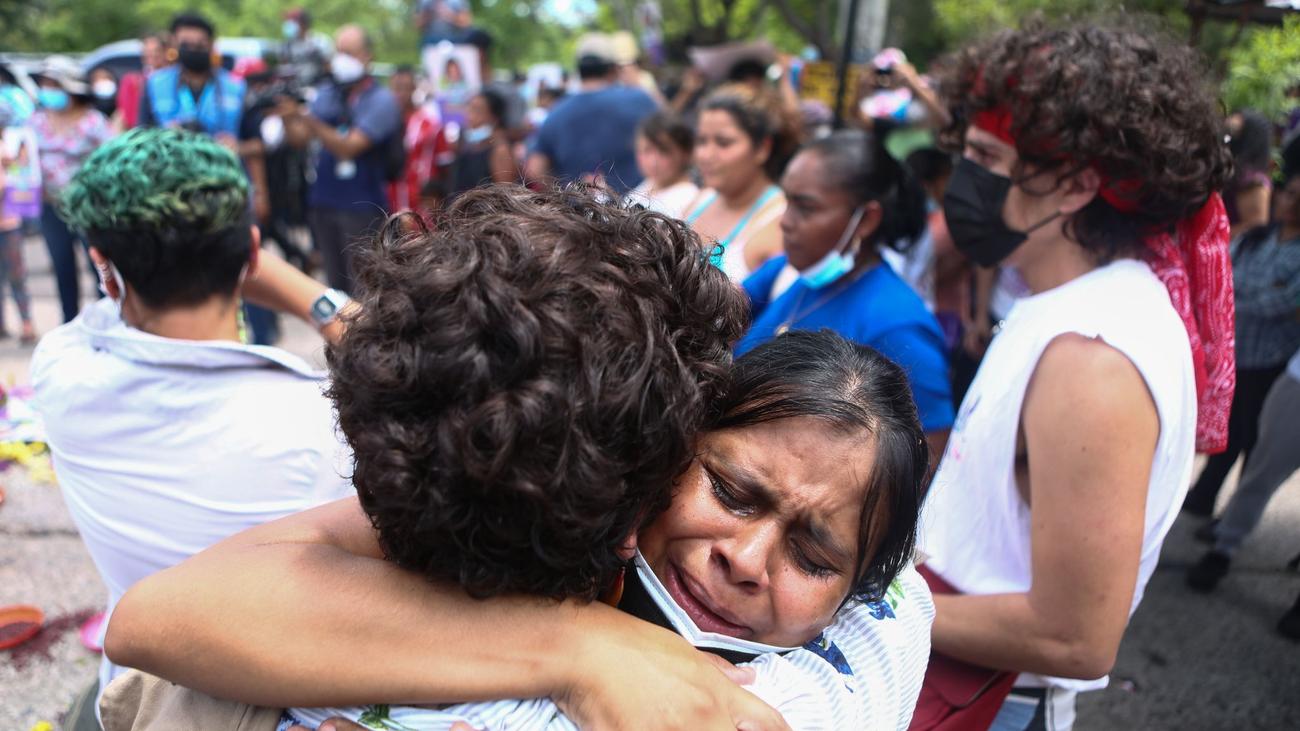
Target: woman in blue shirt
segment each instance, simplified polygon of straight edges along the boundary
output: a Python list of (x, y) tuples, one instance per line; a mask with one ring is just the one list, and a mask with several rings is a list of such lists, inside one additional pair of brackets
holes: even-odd
[[(871, 133), (854, 130), (839, 132), (804, 146), (787, 167), (780, 183), (788, 202), (781, 224), (785, 254), (766, 263), (743, 283), (752, 305), (753, 325), (736, 349), (738, 356), (786, 330), (833, 330), (848, 339), (875, 348), (907, 370), (921, 419), (935, 453), (940, 453), (954, 417), (941, 329), (918, 295), (879, 257), (877, 246), (897, 246), (916, 239), (925, 227), (925, 195), (919, 186)], [(799, 278), (786, 289), (781, 274), (793, 268)]]

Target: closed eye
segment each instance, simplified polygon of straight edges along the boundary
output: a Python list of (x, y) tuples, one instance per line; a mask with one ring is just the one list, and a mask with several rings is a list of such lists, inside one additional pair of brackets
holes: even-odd
[(706, 473), (710, 481), (711, 491), (720, 504), (729, 511), (739, 516), (749, 516), (754, 514), (755, 510), (754, 506), (743, 500), (733, 487), (728, 484), (719, 476), (706, 468)]
[(830, 578), (840, 573), (837, 569), (822, 564), (810, 557), (809, 553), (796, 542), (791, 543), (791, 552), (796, 564), (803, 572), (814, 578)]

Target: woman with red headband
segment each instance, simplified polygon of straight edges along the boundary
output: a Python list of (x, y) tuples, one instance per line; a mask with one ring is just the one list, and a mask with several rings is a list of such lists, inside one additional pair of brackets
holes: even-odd
[(945, 216), (955, 244), (980, 266), (1014, 266), (1032, 291), (1003, 322), (962, 405), (927, 504), (919, 544), (935, 596), (934, 653), (912, 728), (1069, 729), (1077, 692), (1102, 687), (1186, 491), (1195, 452), (1223, 449), (1233, 384), (1233, 305), (1227, 219), (1218, 193), (1232, 172), (1215, 101), (1193, 52), (1147, 31), (1082, 27), (1005, 32), (958, 55), (943, 88), (955, 115), (946, 136), (965, 150), (944, 198)]

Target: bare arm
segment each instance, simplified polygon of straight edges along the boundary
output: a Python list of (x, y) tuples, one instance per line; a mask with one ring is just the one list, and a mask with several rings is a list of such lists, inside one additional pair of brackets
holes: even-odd
[(1032, 589), (1023, 594), (935, 596), (934, 648), (953, 657), (991, 667), (1075, 678), (1097, 678), (1110, 671), (1126, 626), (1140, 561), (1147, 487), (1159, 429), (1155, 406), (1138, 371), (1123, 355), (1101, 341), (1070, 334), (1056, 339), (1046, 350), (1031, 381), (1022, 413), (1031, 497)]
[(508, 143), (504, 142), (493, 146), (490, 159), (491, 176), (494, 183), (513, 183), (518, 182), (520, 176)]
[(895, 71), (912, 92), (914, 96), (926, 109), (929, 126), (937, 129), (945, 127), (952, 121), (949, 111), (942, 103), (935, 92), (919, 75), (911, 64), (904, 62), (895, 66)]
[(134, 586), (114, 610), (105, 649), (114, 662), (140, 668), (216, 696), (272, 705), (346, 705), (362, 703), (447, 702), (549, 696), (586, 729), (734, 729), (742, 721), (757, 729), (785, 729), (777, 714), (728, 680), (714, 663), (673, 634), (602, 605), (508, 597), (476, 602), (454, 588), (436, 585), (381, 559), (376, 536), (353, 498), (248, 530)]
[(239, 141), (239, 155), (243, 160), (248, 171), (252, 187), (254, 214), (255, 218), (259, 223), (263, 223), (269, 218), (270, 212), (269, 191), (267, 181), (265, 159), (265, 147), (261, 139)]
[(538, 152), (533, 152), (527, 159), (525, 168), (525, 177), (527, 181), (531, 182), (535, 181), (547, 183), (551, 183), (551, 160), (545, 155)]
[(783, 73), (777, 82), (778, 92), (783, 107), (787, 114), (797, 118), (800, 113), (800, 101), (798, 93), (794, 87), (792, 77), (793, 57), (783, 53), (779, 61)]
[[(315, 323), (311, 318), (311, 307), (326, 289), (325, 285), (308, 276), (266, 249), (258, 251), (258, 265), (254, 273), (243, 284), (242, 295), (249, 302), (302, 319), (315, 327)], [(336, 320), (320, 330), (322, 335), (329, 342), (335, 342), (342, 331), (343, 324), (341, 320)]]

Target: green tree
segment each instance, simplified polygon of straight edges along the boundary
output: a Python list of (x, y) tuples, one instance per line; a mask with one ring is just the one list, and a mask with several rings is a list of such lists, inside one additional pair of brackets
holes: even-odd
[(1252, 108), (1275, 120), (1281, 119), (1296, 103), (1287, 97), (1287, 90), (1300, 83), (1300, 15), (1287, 18), (1283, 27), (1256, 31), (1229, 54), (1228, 74), (1224, 84), (1224, 101), (1229, 109)]

